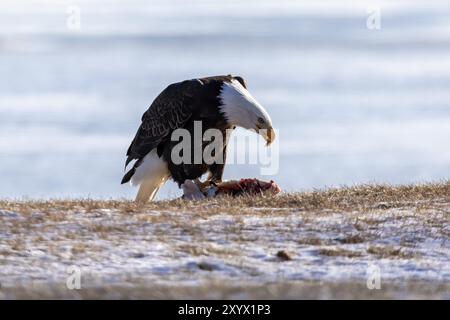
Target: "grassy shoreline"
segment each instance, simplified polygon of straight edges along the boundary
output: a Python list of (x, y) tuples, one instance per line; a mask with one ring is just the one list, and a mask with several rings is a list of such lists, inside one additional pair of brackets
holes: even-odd
[(82, 209), (86, 210), (105, 209), (114, 209), (126, 212), (139, 212), (147, 210), (158, 210), (198, 208), (207, 205), (221, 205), (223, 209), (271, 207), (276, 208), (295, 208), (301, 210), (334, 209), (341, 210), (357, 210), (378, 208), (383, 209), (399, 207), (412, 206), (419, 208), (428, 206), (432, 203), (441, 202), (450, 203), (450, 180), (439, 183), (394, 186), (386, 185), (362, 185), (351, 187), (332, 188), (293, 193), (282, 193), (277, 195), (226, 197), (196, 201), (189, 201), (178, 199), (150, 202), (143, 205), (130, 200), (61, 199), (49, 200), (10, 200), (0, 199), (0, 209), (24, 212), (35, 210), (71, 210)]
[[(193, 298), (289, 298), (449, 298), (450, 288), (450, 181), (441, 183), (406, 186), (366, 185), (270, 196), (266, 195), (211, 199), (204, 201), (169, 200), (139, 205), (127, 200), (98, 200), (0, 201), (0, 298)], [(83, 274), (81, 291), (66, 289), (67, 267), (79, 266)], [(381, 271), (381, 290), (369, 290), (366, 284), (369, 265), (377, 265)]]

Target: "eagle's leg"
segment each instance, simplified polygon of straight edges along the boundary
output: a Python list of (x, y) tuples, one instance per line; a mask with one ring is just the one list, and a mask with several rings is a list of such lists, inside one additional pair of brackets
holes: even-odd
[(205, 181), (201, 182), (199, 178), (195, 179), (194, 182), (202, 192), (208, 187), (213, 184), (216, 184), (222, 182), (222, 177), (224, 169), (224, 164), (214, 164), (209, 168), (209, 172), (208, 176)]
[(221, 161), (218, 163), (216, 162), (209, 166), (209, 173), (208, 177), (204, 183), (208, 183), (208, 185), (212, 184), (216, 184), (222, 182), (222, 180), (226, 159), (226, 144), (223, 149)]
[(210, 165), (208, 169), (209, 173), (207, 179), (203, 182), (202, 183), (199, 179), (195, 179), (195, 182), (202, 192), (204, 189), (212, 184), (217, 184), (223, 181), (222, 180), (226, 159), (226, 144), (225, 146), (222, 153), (223, 158), (221, 160), (223, 160), (219, 163), (216, 162)]
[(207, 179), (203, 182), (199, 181), (201, 180), (197, 178), (197, 179), (194, 180), (194, 182), (202, 192), (204, 191), (206, 187), (210, 186), (212, 182), (208, 179)]
[(219, 164), (221, 165), (215, 165), (211, 166), (209, 174), (205, 182), (207, 181), (211, 184), (212, 183), (218, 183), (222, 182), (222, 178), (224, 169), (224, 164)]

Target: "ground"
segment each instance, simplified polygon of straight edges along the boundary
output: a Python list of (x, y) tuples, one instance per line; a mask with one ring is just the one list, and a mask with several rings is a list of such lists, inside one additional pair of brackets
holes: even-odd
[[(47, 201), (0, 201), (0, 298), (247, 298), (433, 298), (450, 299), (450, 181), (440, 183), (409, 186), (372, 185), (280, 194), (276, 196), (263, 195), (193, 201), (176, 200), (155, 202), (140, 206), (130, 201), (63, 200)], [(76, 279), (80, 279), (80, 289), (72, 289)]]

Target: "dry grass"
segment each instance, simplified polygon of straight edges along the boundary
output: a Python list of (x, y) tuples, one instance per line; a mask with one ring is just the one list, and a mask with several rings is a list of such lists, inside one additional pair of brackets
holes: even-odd
[[(448, 258), (444, 250), (449, 238), (450, 180), (441, 183), (406, 186), (367, 185), (301, 192), (233, 198), (227, 197), (201, 201), (169, 200), (140, 205), (128, 200), (96, 200), (88, 199), (72, 200), (18, 201), (0, 200), (0, 233), (4, 236), (0, 242), (0, 265), (10, 271), (3, 274), (5, 281), (12, 275), (30, 281), (37, 271), (43, 279), (51, 261), (66, 277), (65, 266), (76, 262), (92, 267), (96, 271), (101, 266), (116, 270), (115, 278), (135, 267), (130, 263), (124, 270), (121, 264), (136, 260), (136, 270), (145, 263), (152, 267), (164, 266), (163, 261), (174, 263), (177, 276), (189, 283), (194, 279), (203, 284), (196, 287), (187, 285), (156, 285), (152, 282), (165, 277), (156, 271), (145, 271), (146, 281), (122, 280), (127, 286), (111, 284), (107, 281), (78, 292), (69, 292), (65, 289), (49, 282), (33, 285), (24, 281), (24, 287), (6, 284), (0, 292), (0, 298), (40, 298), (44, 297), (95, 298), (181, 298), (236, 298), (355, 298), (448, 297), (449, 285), (440, 286), (438, 281), (411, 282), (392, 284), (384, 281), (386, 291), (370, 291), (365, 286), (365, 280), (346, 283), (296, 281), (296, 273), (303, 275), (314, 268), (326, 275), (327, 265), (354, 270), (358, 265), (385, 260), (401, 269), (406, 261), (422, 270), (429, 262), (438, 267)], [(269, 279), (279, 271), (284, 276), (275, 282), (254, 281), (248, 285), (244, 282), (252, 278)], [(432, 241), (436, 244), (428, 255), (426, 241)], [(231, 281), (213, 278), (217, 274), (230, 277)], [(22, 268), (19, 275), (14, 273), (18, 267)], [(184, 259), (179, 265), (174, 262)], [(290, 281), (289, 274), (295, 275)]]
[(318, 250), (318, 253), (321, 255), (334, 257), (332, 256), (337, 256), (350, 257), (348, 258), (354, 257), (358, 257), (362, 255), (360, 254), (362, 253), (349, 250), (339, 248), (337, 249), (322, 249)]
[(32, 288), (17, 287), (13, 288), (4, 288), (0, 293), (0, 297), (7, 299), (56, 299), (104, 299), (187, 299), (237, 299), (244, 297), (250, 299), (447, 299), (449, 295), (449, 285), (445, 283), (431, 283), (417, 281), (395, 282), (382, 284), (381, 290), (368, 290), (364, 283), (325, 283), (314, 281), (294, 281), (261, 285), (249, 284), (243, 284), (239, 285), (226, 283), (219, 281), (208, 281), (199, 286), (164, 286), (145, 283), (145, 281), (139, 281), (131, 286), (107, 286), (99, 288), (88, 288), (81, 290), (69, 290), (61, 285), (36, 286)]
[(259, 196), (225, 197), (200, 201), (187, 201), (180, 199), (152, 202), (141, 206), (129, 200), (104, 200), (82, 199), (78, 200), (20, 201), (0, 200), (0, 209), (24, 213), (29, 213), (36, 211), (51, 213), (54, 219), (60, 221), (64, 220), (64, 214), (55, 215), (54, 212), (71, 212), (79, 210), (90, 212), (102, 209), (114, 209), (126, 213), (149, 211), (190, 211), (201, 213), (206, 211), (212, 213), (225, 211), (229, 213), (246, 213), (243, 209), (248, 208), (254, 209), (261, 208), (261, 213), (273, 213), (273, 209), (281, 210), (285, 208), (296, 209), (304, 211), (313, 210), (331, 210), (338, 211), (374, 209), (382, 210), (391, 208), (404, 207), (424, 208), (437, 207), (441, 204), (448, 204), (450, 200), (450, 181), (445, 181), (441, 183), (397, 186), (381, 185), (363, 185), (352, 187), (332, 188), (328, 189), (294, 193), (282, 193), (276, 196), (266, 195)]
[(407, 252), (406, 252), (401, 248), (397, 248), (390, 246), (370, 246), (367, 250), (368, 254), (372, 254), (380, 258), (384, 258), (389, 257), (389, 258), (396, 257), (402, 259), (410, 259), (415, 257), (417, 256), (411, 253)]

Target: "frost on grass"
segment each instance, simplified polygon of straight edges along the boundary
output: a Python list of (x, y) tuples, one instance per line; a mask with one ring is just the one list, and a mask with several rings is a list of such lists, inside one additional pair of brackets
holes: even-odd
[[(157, 202), (139, 206), (129, 201), (64, 200), (50, 201), (0, 201), (0, 298), (79, 297), (124, 298), (333, 298), (386, 297), (390, 298), (427, 297), (449, 298), (450, 284), (450, 182), (440, 184), (396, 187), (384, 186), (366, 186), (270, 196), (213, 199), (194, 202), (179, 200)], [(66, 284), (70, 265), (81, 269), (81, 290), (68, 290)], [(380, 269), (381, 290), (369, 290), (366, 285), (370, 265), (375, 265)]]

